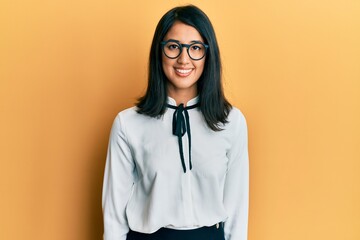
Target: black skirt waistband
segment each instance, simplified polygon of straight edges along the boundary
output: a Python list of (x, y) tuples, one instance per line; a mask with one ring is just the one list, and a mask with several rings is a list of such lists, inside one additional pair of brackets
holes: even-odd
[(224, 240), (224, 234), (223, 223), (218, 223), (209, 227), (204, 227), (193, 229), (189, 229), (184, 230), (165, 228), (161, 228), (157, 231), (151, 234), (142, 233), (130, 230), (127, 235), (127, 240)]

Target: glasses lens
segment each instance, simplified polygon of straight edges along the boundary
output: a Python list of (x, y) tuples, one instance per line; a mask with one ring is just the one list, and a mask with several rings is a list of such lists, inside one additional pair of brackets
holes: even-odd
[(206, 52), (206, 49), (204, 45), (200, 43), (194, 43), (190, 45), (188, 51), (189, 55), (192, 59), (197, 60), (203, 58)]
[(175, 42), (168, 42), (164, 45), (163, 50), (164, 52), (167, 57), (171, 58), (175, 58), (179, 56), (180, 54), (180, 48), (181, 48), (179, 44)]

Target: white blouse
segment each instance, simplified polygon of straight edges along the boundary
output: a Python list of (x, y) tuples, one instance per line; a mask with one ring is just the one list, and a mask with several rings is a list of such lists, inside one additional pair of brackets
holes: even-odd
[[(223, 131), (212, 131), (206, 124), (202, 114), (198, 108), (187, 109), (189, 125), (184, 122), (186, 133), (180, 139), (173, 134), (173, 120), (176, 109), (168, 108), (162, 118), (153, 118), (136, 112), (136, 107), (132, 107), (119, 113), (114, 121), (110, 136), (104, 177), (102, 203), (104, 220), (104, 240), (125, 240), (129, 230), (146, 233), (152, 233), (163, 227), (179, 229), (187, 229), (213, 225), (219, 222), (224, 222), (225, 240), (246, 240), (248, 224), (249, 172), (247, 129), (246, 121), (239, 109), (233, 107), (228, 117), (228, 123), (223, 126)], [(197, 103), (198, 97), (188, 101), (187, 106), (191, 106)], [(176, 101), (168, 96), (168, 105), (176, 106)], [(184, 110), (183, 117), (187, 118)], [(191, 138), (187, 137), (191, 131)]]

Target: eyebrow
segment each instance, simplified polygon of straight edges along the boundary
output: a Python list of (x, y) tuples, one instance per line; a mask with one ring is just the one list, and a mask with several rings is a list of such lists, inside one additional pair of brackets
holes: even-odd
[[(180, 41), (178, 40), (173, 39), (169, 39), (165, 41), (170, 41), (175, 42), (180, 44)], [(202, 41), (198, 40), (193, 40), (189, 43), (204, 43)]]

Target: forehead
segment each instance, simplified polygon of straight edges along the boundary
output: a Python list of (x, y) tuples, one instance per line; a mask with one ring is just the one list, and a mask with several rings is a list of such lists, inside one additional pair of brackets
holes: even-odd
[(190, 26), (178, 21), (176, 21), (166, 34), (164, 38), (165, 41), (171, 39), (180, 41), (182, 43), (189, 43), (193, 41), (199, 41), (203, 42), (203, 39), (200, 34), (194, 27)]

